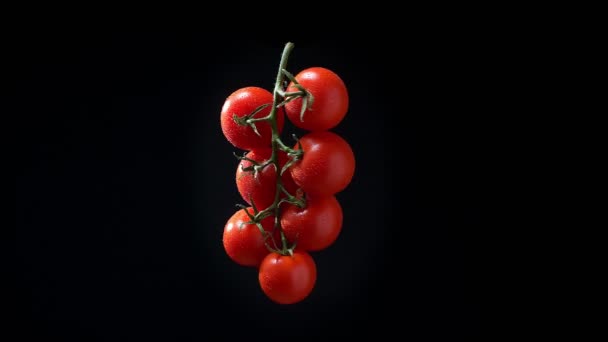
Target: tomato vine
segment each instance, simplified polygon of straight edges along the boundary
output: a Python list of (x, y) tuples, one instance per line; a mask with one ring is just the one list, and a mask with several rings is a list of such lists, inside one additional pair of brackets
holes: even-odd
[[(248, 215), (251, 223), (257, 226), (264, 237), (269, 250), (283, 255), (292, 255), (296, 245), (296, 241), (290, 244), (281, 228), (280, 221), (280, 212), (281, 204), (285, 202), (295, 205), (301, 208), (305, 206), (305, 198), (299, 194), (291, 194), (283, 185), (281, 176), (293, 163), (302, 158), (303, 152), (302, 148), (295, 149), (288, 147), (281, 139), (277, 119), (277, 114), (280, 109), (289, 102), (298, 98), (303, 98), (304, 104), (301, 111), (300, 117), (302, 121), (306, 111), (314, 102), (314, 97), (307, 90), (300, 86), (292, 74), (287, 71), (286, 67), (289, 55), (295, 46), (290, 41), (285, 45), (280, 61), (273, 92), (273, 104), (262, 104), (251, 113), (243, 117), (233, 116), (234, 121), (239, 125), (250, 126), (259, 136), (256, 123), (265, 121), (269, 122), (272, 130), (271, 141), (272, 152), (270, 158), (263, 163), (259, 163), (246, 157), (237, 155), (237, 158), (247, 160), (253, 164), (252, 172), (258, 172), (267, 167), (274, 167), (277, 175), (274, 202), (266, 208), (259, 210), (252, 200), (253, 214), (245, 210), (245, 206), (238, 204)], [(279, 231), (281, 242), (279, 249), (273, 235), (264, 230), (260, 222), (270, 215), (274, 215), (274, 229)], [(285, 76), (298, 87), (299, 91), (286, 93), (283, 85)], [(285, 151), (289, 158), (287, 163), (281, 167), (278, 156), (279, 150)], [(271, 109), (268, 115), (257, 119), (254, 115), (270, 105)], [(271, 240), (272, 245), (267, 243), (267, 239)], [(281, 198), (281, 194), (285, 194), (286, 198)]]

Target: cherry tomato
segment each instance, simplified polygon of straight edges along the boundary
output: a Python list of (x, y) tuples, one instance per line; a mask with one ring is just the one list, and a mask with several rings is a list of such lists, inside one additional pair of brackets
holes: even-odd
[[(271, 143), (272, 130), (269, 122), (265, 121), (255, 123), (260, 136), (256, 135), (255, 131), (249, 125), (241, 125), (235, 122), (233, 118), (235, 114), (239, 117), (243, 117), (252, 113), (261, 105), (268, 104), (269, 106), (263, 109), (256, 114), (253, 118), (260, 118), (266, 116), (270, 113), (273, 100), (273, 96), (268, 90), (257, 87), (246, 87), (237, 90), (227, 97), (222, 107), (220, 119), (222, 131), (227, 140), (235, 147), (245, 150), (250, 150), (263, 147), (270, 147)], [(284, 112), (280, 109), (277, 113), (277, 125), (280, 133), (284, 124)]]
[[(228, 220), (224, 228), (223, 237), (223, 243), (225, 251), (232, 260), (240, 265), (257, 267), (270, 252), (264, 244), (265, 240), (258, 227), (254, 224), (247, 224), (250, 220), (248, 216), (241, 208)], [(261, 224), (265, 231), (269, 232), (273, 232), (274, 224), (274, 217), (270, 216), (262, 220)], [(267, 241), (270, 246), (274, 246), (269, 236)], [(253, 209), (250, 207), (246, 209), (253, 214)]]
[[(252, 172), (242, 170), (252, 165), (252, 163), (246, 160), (241, 160), (236, 171), (236, 180), (237, 188), (242, 197), (248, 204), (252, 204), (250, 200), (251, 198), (255, 204), (257, 209), (261, 211), (273, 204), (275, 197), (277, 172), (273, 165), (268, 165), (258, 172), (256, 177)], [(269, 147), (268, 149), (258, 149), (251, 151), (246, 154), (247, 158), (257, 161), (259, 163), (263, 163), (270, 159), (272, 151)], [(289, 172), (285, 171), (281, 177), (283, 186), (290, 194), (294, 195), (297, 188)], [(279, 164), (282, 168), (288, 160), (287, 154), (282, 151), (278, 151)], [(282, 192), (281, 198), (285, 196)]]
[(306, 205), (303, 209), (293, 205), (288, 206), (281, 214), (281, 225), (287, 239), (291, 242), (296, 242), (298, 249), (309, 251), (319, 251), (325, 249), (335, 242), (341, 230), (343, 221), (343, 214), (341, 206), (335, 196), (325, 196), (317, 197), (309, 196), (306, 200)]
[[(314, 195), (326, 196), (335, 194), (345, 189), (351, 181), (355, 170), (355, 159), (354, 154), (348, 142), (338, 135), (329, 131), (321, 131), (319, 132), (311, 132), (303, 136), (299, 141), (301, 144), (304, 153), (302, 159), (293, 164), (290, 168), (291, 175), (295, 183), (307, 194)], [(292, 148), (297, 149), (298, 143)]]
[(264, 259), (260, 265), (258, 277), (260, 285), (264, 293), (273, 301), (280, 304), (293, 304), (301, 301), (307, 297), (313, 290), (317, 276), (316, 266), (314, 260), (308, 253), (296, 250), (292, 256), (275, 253), (268, 254)]
[[(317, 131), (328, 130), (338, 125), (343, 119), (347, 112), (349, 104), (349, 99), (347, 89), (342, 79), (334, 72), (325, 68), (319, 67), (313, 67), (304, 70), (298, 73), (295, 78), (300, 84), (314, 96), (314, 101), (310, 110), (306, 110), (304, 114), (303, 121), (300, 120), (301, 109), (303, 104), (303, 98), (298, 98), (293, 100), (285, 105), (286, 113), (289, 119), (295, 126), (312, 131)], [(291, 81), (286, 91), (291, 92), (299, 91)]]

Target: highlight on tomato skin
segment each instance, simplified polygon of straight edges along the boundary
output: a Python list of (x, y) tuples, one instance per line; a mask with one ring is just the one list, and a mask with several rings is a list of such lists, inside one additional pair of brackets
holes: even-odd
[[(243, 266), (258, 267), (264, 258), (270, 253), (265, 244), (265, 240), (258, 227), (254, 224), (248, 224), (250, 219), (243, 209), (238, 209), (228, 220), (225, 225), (223, 235), (223, 244), (226, 254), (236, 263)], [(274, 225), (274, 216), (269, 216), (261, 221), (262, 226), (266, 232), (274, 232), (275, 236), (279, 231), (273, 231)], [(249, 207), (245, 209), (253, 215), (253, 209)]]
[[(296, 126), (303, 129), (311, 131), (322, 131), (329, 130), (335, 127), (344, 119), (349, 107), (349, 97), (347, 89), (342, 79), (333, 71), (323, 67), (310, 67), (299, 72), (295, 77), (296, 81), (309, 92), (313, 95), (314, 100), (311, 107), (305, 110), (303, 118), (301, 116), (301, 111), (304, 104), (303, 98), (298, 98), (289, 102), (285, 106), (286, 114), (289, 120)], [(287, 88), (286, 92), (296, 92), (299, 90), (292, 81)]]
[(349, 143), (343, 138), (334, 132), (328, 131), (306, 133), (292, 148), (296, 149), (301, 145), (302, 149), (304, 153), (302, 159), (293, 164), (290, 168), (290, 172), (294, 181), (305, 193), (320, 196), (327, 196), (337, 194), (346, 188), (350, 183), (354, 175), (355, 169), (355, 156)]
[(313, 258), (306, 252), (295, 250), (292, 255), (283, 255), (276, 253), (272, 253), (267, 255), (262, 262), (259, 269), (258, 278), (261, 288), (265, 295), (273, 301), (279, 304), (294, 304), (302, 301), (310, 295), (315, 285), (317, 277), (317, 272), (316, 265)]
[(336, 241), (342, 229), (343, 219), (342, 207), (334, 195), (329, 196), (308, 196), (306, 199), (306, 204), (304, 208), (300, 208), (294, 205), (289, 206), (282, 211), (280, 220), (283, 231), (288, 240), (296, 243), (299, 249), (309, 251), (319, 251), (327, 248)]
[[(273, 96), (271, 92), (261, 87), (250, 86), (238, 89), (227, 97), (222, 107), (220, 117), (220, 123), (222, 131), (226, 139), (234, 146), (243, 150), (250, 150), (258, 148), (270, 147), (272, 139), (272, 129), (269, 122), (256, 122), (256, 128), (260, 134), (259, 137), (249, 125), (241, 125), (234, 121), (233, 116), (243, 117), (252, 113), (260, 106), (265, 104), (269, 106), (256, 113), (255, 118), (261, 118), (266, 116), (270, 113), (273, 100)], [(277, 111), (276, 117), (279, 134), (282, 130), (284, 125), (284, 115), (283, 111)]]

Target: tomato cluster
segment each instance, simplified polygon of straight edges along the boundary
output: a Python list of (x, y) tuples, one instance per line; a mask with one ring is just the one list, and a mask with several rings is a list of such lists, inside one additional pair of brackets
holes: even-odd
[[(279, 80), (273, 92), (259, 87), (244, 87), (227, 96), (221, 111), (220, 121), (223, 134), (233, 146), (244, 151), (236, 170), (236, 186), (243, 200), (249, 204), (236, 211), (226, 222), (223, 233), (223, 245), (228, 256), (237, 264), (258, 268), (258, 278), (262, 291), (273, 301), (282, 304), (291, 304), (301, 301), (312, 292), (317, 276), (316, 263), (309, 253), (323, 250), (333, 244), (339, 236), (343, 222), (343, 210), (335, 195), (345, 189), (350, 183), (355, 171), (355, 158), (350, 145), (345, 139), (330, 130), (338, 125), (346, 115), (349, 102), (347, 89), (341, 78), (331, 70), (319, 66), (303, 70), (294, 76), (283, 70), (291, 82), (286, 86)], [(293, 125), (307, 131), (292, 147), (286, 146), (280, 139), (286, 116)]]

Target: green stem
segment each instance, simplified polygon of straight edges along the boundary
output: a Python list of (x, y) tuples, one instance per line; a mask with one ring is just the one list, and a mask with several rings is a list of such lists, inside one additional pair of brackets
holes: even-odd
[(275, 221), (274, 229), (279, 229), (281, 240), (281, 254), (288, 255), (288, 242), (280, 225), (279, 219), (280, 215), (280, 196), (283, 189), (282, 180), (280, 175), (281, 167), (279, 163), (278, 154), (281, 149), (285, 150), (287, 147), (281, 140), (278, 126), (277, 117), (278, 106), (282, 99), (281, 95), (283, 92), (282, 87), (284, 76), (283, 69), (286, 68), (288, 57), (294, 47), (293, 43), (289, 42), (285, 45), (280, 62), (273, 92), (273, 99), (272, 108), (269, 116), (272, 132), (272, 152), (270, 160), (276, 166), (276, 186), (274, 202), (269, 208), (273, 208), (274, 211)]
[(247, 123), (253, 123), (262, 121), (266, 121), (271, 120), (271, 117), (269, 116), (264, 116), (266, 117), (256, 118), (251, 118), (247, 119)]
[(287, 146), (280, 140), (280, 139), (276, 141), (277, 145), (278, 148), (286, 152), (286, 153), (293, 152), (293, 151), (294, 150)]
[[(301, 92), (287, 93), (282, 89), (284, 77), (293, 78), (285, 69), (289, 55), (295, 45), (289, 41), (285, 46), (281, 58), (273, 92), (273, 100), (270, 113), (266, 116), (261, 118), (253, 118), (253, 115), (269, 105), (259, 106), (253, 113), (249, 115), (245, 121), (235, 116), (235, 121), (250, 125), (256, 131), (255, 122), (268, 121), (272, 129), (271, 144), (272, 152), (269, 160), (261, 164), (250, 160), (253, 166), (251, 171), (258, 172), (271, 165), (275, 166), (276, 176), (276, 187), (273, 204), (256, 213), (253, 218), (248, 214), (253, 222), (262, 230), (260, 221), (273, 214), (274, 218), (274, 229), (280, 233), (281, 245), (280, 249), (274, 238), (273, 234), (269, 234), (274, 248), (267, 243), (266, 246), (270, 251), (279, 253), (285, 255), (292, 255), (295, 244), (289, 242), (284, 233), (280, 224), (280, 210), (281, 204), (286, 203), (300, 207), (305, 206), (305, 199), (293, 196), (287, 192), (283, 185), (281, 176), (283, 171), (279, 162), (279, 154), (282, 150), (291, 158), (284, 167), (286, 170), (295, 160), (299, 160), (303, 154), (303, 152), (300, 145), (297, 149), (293, 149), (285, 145), (280, 138), (280, 134), (277, 120), (278, 110), (285, 104), (286, 96), (290, 99), (306, 96), (307, 92), (303, 89)], [(236, 156), (240, 159), (249, 160), (245, 156), (241, 157)], [(288, 197), (285, 199), (280, 198), (283, 193)]]

